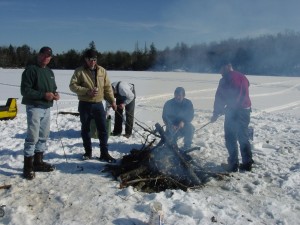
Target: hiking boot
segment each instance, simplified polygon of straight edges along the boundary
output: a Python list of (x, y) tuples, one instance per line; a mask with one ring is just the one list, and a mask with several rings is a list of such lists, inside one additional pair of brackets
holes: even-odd
[(90, 148), (85, 148), (85, 152), (82, 157), (83, 160), (88, 160), (92, 158), (92, 149)]
[(100, 158), (99, 157), (100, 161), (105, 161), (109, 163), (116, 163), (116, 159), (114, 158), (110, 155), (108, 154), (110, 153), (101, 153)]
[(243, 164), (240, 165), (240, 170), (249, 171), (249, 173), (252, 169), (252, 165), (254, 162), (252, 159), (250, 162)]
[(124, 134), (123, 137), (127, 138), (127, 139), (131, 137), (131, 134)]
[(43, 152), (36, 152), (34, 156), (33, 166), (33, 170), (37, 172), (51, 172), (55, 170), (55, 166), (50, 164), (43, 161)]
[(33, 170), (33, 158), (32, 156), (28, 157), (25, 157), (24, 155), (24, 160), (23, 177), (26, 179), (31, 180), (35, 178), (35, 172)]
[(238, 172), (239, 164), (235, 164), (230, 167), (230, 171), (228, 172)]
[(109, 135), (114, 136), (121, 136), (121, 133), (115, 133), (113, 132)]
[(92, 158), (92, 154), (90, 153), (86, 153), (82, 155), (82, 159), (84, 160), (88, 160)]

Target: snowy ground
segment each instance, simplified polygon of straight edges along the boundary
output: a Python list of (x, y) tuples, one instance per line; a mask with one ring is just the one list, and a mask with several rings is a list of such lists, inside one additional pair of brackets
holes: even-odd
[[(68, 225), (95, 224), (146, 225), (150, 215), (150, 205), (157, 200), (162, 203), (165, 220), (165, 224), (179, 225), (208, 224), (299, 224), (300, 216), (300, 78), (260, 76), (248, 76), (251, 84), (250, 90), (253, 106), (251, 124), (254, 128), (253, 152), (255, 163), (253, 171), (234, 173), (223, 180), (212, 179), (200, 189), (185, 192), (180, 190), (168, 190), (164, 192), (148, 194), (136, 191), (132, 188), (119, 189), (119, 182), (113, 179), (110, 174), (101, 172), (105, 164), (96, 160), (84, 161), (80, 160), (82, 152), (82, 142), (80, 136), (80, 123), (78, 117), (58, 114), (57, 111), (77, 111), (77, 98), (68, 90), (68, 84), (73, 71), (55, 71), (57, 83), (61, 94), (61, 99), (52, 109), (51, 133), (49, 143), (49, 149), (44, 158), (57, 166), (57, 170), (51, 173), (37, 173), (35, 180), (29, 181), (22, 179), (23, 155), (23, 145), (26, 134), (26, 117), (19, 90), (21, 70), (12, 70), (0, 69), (0, 104), (5, 105), (7, 97), (18, 97), (19, 111), (17, 118), (7, 121), (0, 121), (0, 128), (2, 132), (0, 146), (0, 185), (11, 185), (10, 189), (0, 189), (0, 206), (4, 205), (5, 216), (0, 217), (0, 224), (37, 224), (50, 225), (55, 224)], [(196, 163), (209, 171), (223, 172), (222, 163), (226, 163), (227, 155), (223, 138), (223, 116), (215, 123), (199, 129), (208, 122), (211, 115), (215, 91), (220, 78), (220, 74), (197, 74), (178, 72), (163, 73), (159, 72), (124, 72), (108, 71), (111, 81), (123, 80), (135, 83), (137, 94), (135, 120), (151, 127), (157, 122), (162, 124), (161, 115), (164, 102), (173, 97), (173, 91), (178, 85), (186, 88), (186, 97), (193, 101), (196, 115), (193, 123), (197, 130), (193, 142), (202, 148), (198, 151), (194, 151), (190, 153)], [(133, 148), (141, 147), (143, 130), (136, 125), (133, 136), (129, 139), (122, 137), (110, 137), (109, 141), (111, 154), (119, 159)], [(93, 138), (94, 156), (99, 156), (98, 141)]]

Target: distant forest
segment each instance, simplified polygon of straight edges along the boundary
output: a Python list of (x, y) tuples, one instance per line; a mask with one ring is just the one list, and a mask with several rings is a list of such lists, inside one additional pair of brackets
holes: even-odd
[[(155, 71), (182, 71), (202, 73), (217, 73), (221, 62), (225, 60), (231, 62), (235, 69), (247, 74), (256, 75), (269, 75), (300, 76), (300, 33), (292, 31), (287, 31), (274, 35), (264, 35), (255, 38), (231, 39), (218, 42), (205, 43), (189, 46), (184, 43), (179, 43), (173, 48), (167, 47), (163, 50), (157, 50), (153, 42), (149, 47), (145, 45), (141, 49), (137, 43), (133, 52), (120, 51), (112, 52), (99, 52), (98, 59), (98, 64), (109, 70)], [(10, 45), (0, 47), (0, 67), (5, 68), (23, 68), (32, 62), (38, 53), (27, 45), (18, 47)], [(72, 49), (69, 51), (54, 55), (50, 65), (51, 69), (74, 69), (84, 62), (82, 56), (85, 49), (80, 51)], [(97, 50), (94, 41), (90, 41), (87, 48), (92, 48)]]

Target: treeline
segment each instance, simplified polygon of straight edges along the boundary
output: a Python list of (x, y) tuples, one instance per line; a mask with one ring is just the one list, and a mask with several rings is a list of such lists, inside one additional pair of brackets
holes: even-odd
[[(112, 52), (100, 52), (98, 58), (98, 63), (109, 70), (124, 70), (143, 71), (147, 70), (158, 71), (182, 71), (206, 73), (213, 73), (218, 72), (220, 63), (224, 61), (230, 61), (236, 69), (248, 74), (267, 75), (279, 75), (300, 76), (300, 33), (291, 31), (287, 31), (276, 35), (264, 35), (255, 38), (231, 39), (218, 42), (205, 43), (196, 45), (189, 46), (184, 43), (179, 43), (173, 48), (168, 47), (163, 50), (157, 50), (153, 43), (148, 47), (139, 48), (137, 44), (133, 52), (120, 51)], [(17, 48), (11, 45), (7, 47), (0, 47), (0, 67), (7, 68), (22, 68), (33, 61), (37, 54), (36, 50), (32, 50), (27, 44)], [(55, 55), (51, 62), (50, 67), (54, 69), (74, 69), (80, 65), (83, 61), (82, 55), (85, 50), (79, 51), (72, 49), (67, 52)], [(95, 43), (92, 41), (87, 48), (92, 48), (96, 49)]]

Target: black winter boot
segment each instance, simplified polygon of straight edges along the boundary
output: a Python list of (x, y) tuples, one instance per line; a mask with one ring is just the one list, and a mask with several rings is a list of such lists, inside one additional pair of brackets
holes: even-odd
[(33, 158), (32, 156), (28, 157), (25, 157), (24, 155), (24, 160), (23, 177), (26, 179), (31, 180), (35, 178), (35, 172), (33, 170)]
[(252, 164), (255, 162), (251, 159), (248, 163), (244, 164), (241, 164), (240, 166), (240, 170), (249, 171), (249, 173), (252, 169)]
[(101, 152), (100, 159), (100, 161), (105, 161), (109, 163), (116, 163), (116, 159), (111, 156), (108, 152)]
[(86, 148), (85, 150), (85, 154), (82, 156), (83, 160), (88, 160), (92, 158), (92, 149), (90, 148)]
[(55, 166), (50, 164), (43, 161), (43, 152), (36, 152), (34, 156), (33, 167), (34, 171), (39, 172), (50, 172), (55, 170)]
[(235, 164), (233, 165), (229, 168), (229, 172), (238, 172), (239, 164)]

